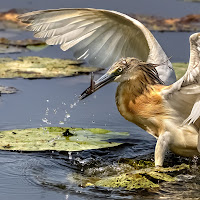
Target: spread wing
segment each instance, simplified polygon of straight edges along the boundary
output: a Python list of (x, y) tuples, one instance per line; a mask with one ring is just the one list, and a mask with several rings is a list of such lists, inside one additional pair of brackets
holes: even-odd
[(114, 11), (91, 9), (60, 9), (56, 10), (46, 10), (36, 11), (24, 14), (19, 17), (23, 22), (28, 24), (27, 29), (35, 32), (34, 36), (37, 38), (46, 38), (46, 43), (50, 45), (61, 45), (61, 49), (65, 51), (72, 47), (74, 51), (74, 56), (78, 59), (87, 59), (90, 64), (101, 67), (108, 67), (123, 57), (135, 57), (139, 59), (153, 63), (164, 63), (158, 68), (158, 73), (161, 79), (167, 84), (171, 84), (176, 80), (175, 75), (170, 62), (169, 61), (165, 62), (168, 58), (154, 37), (146, 27), (138, 21), (124, 14)]
[(196, 33), (190, 36), (190, 59), (188, 68), (184, 76), (176, 82), (170, 87), (162, 91), (164, 97), (173, 109), (174, 108), (179, 114), (179, 116), (181, 116), (186, 119), (183, 122), (183, 124), (189, 123), (187, 124), (195, 123), (195, 124), (199, 129), (200, 127), (200, 33)]

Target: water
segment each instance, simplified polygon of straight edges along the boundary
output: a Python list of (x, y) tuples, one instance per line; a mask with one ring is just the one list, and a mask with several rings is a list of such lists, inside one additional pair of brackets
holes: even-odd
[[(199, 197), (199, 185), (198, 172), (195, 167), (197, 160), (193, 160), (194, 171), (190, 174), (181, 175), (179, 184), (163, 184), (161, 191), (147, 192), (132, 191), (128, 192), (120, 189), (112, 190), (100, 188), (84, 188), (71, 182), (69, 178), (73, 173), (88, 173), (89, 169), (100, 169), (110, 165), (112, 171), (118, 170), (116, 164), (119, 158), (125, 158), (146, 157), (153, 158), (155, 139), (136, 126), (126, 120), (118, 113), (114, 99), (117, 84), (114, 83), (106, 86), (83, 101), (78, 102), (78, 95), (81, 94), (90, 83), (90, 76), (83, 75), (75, 77), (50, 79), (27, 80), (21, 79), (4, 79), (0, 80), (0, 85), (13, 86), (19, 89), (18, 93), (11, 95), (3, 95), (0, 99), (0, 129), (3, 130), (21, 128), (53, 126), (86, 127), (96, 127), (103, 128), (115, 131), (126, 131), (130, 133), (129, 139), (117, 139), (125, 144), (121, 146), (114, 148), (99, 150), (91, 150), (80, 152), (45, 152), (29, 153), (0, 151), (0, 199), (9, 200), (13, 199), (18, 200), (24, 199), (35, 200), (53, 200), (57, 199), (61, 200), (110, 199), (166, 199), (178, 197)], [(199, 12), (199, 8), (197, 3), (188, 3), (181, 1), (170, 0), (165, 2), (157, 0), (149, 1), (150, 0), (134, 1), (126, 0), (122, 2), (118, 0), (101, 1), (93, 0), (76, 0), (72, 1), (66, 0), (48, 1), (48, 8), (46, 0), (18, 2), (14, 0), (1, 1), (1, 10), (5, 10), (13, 8), (26, 8), (30, 10), (65, 7), (90, 7), (112, 9), (128, 13), (141, 13), (172, 17)], [(189, 58), (189, 45), (188, 40), (190, 33), (162, 33), (152, 32), (155, 36), (173, 62), (187, 62)], [(72, 52), (63, 52), (56, 46), (49, 47), (39, 52), (26, 52), (22, 54), (15, 54), (5, 55), (16, 59), (19, 56), (40, 56), (56, 58), (72, 58)], [(32, 33), (24, 32), (25, 33), (8, 31), (9, 32), (0, 32), (1, 37), (5, 36), (11, 39), (20, 39), (32, 37)], [(175, 157), (169, 153), (167, 159), (169, 162), (172, 158), (181, 163), (182, 161), (179, 157)], [(101, 75), (97, 74), (96, 78)]]

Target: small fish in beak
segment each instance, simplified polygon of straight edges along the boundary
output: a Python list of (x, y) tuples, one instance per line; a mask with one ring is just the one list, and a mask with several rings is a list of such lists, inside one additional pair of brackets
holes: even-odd
[(107, 73), (102, 76), (96, 81), (94, 81), (94, 75), (92, 71), (91, 76), (91, 82), (89, 87), (80, 95), (79, 99), (82, 100), (90, 95), (102, 87), (111, 82), (115, 79), (116, 76), (113, 74), (109, 74)]

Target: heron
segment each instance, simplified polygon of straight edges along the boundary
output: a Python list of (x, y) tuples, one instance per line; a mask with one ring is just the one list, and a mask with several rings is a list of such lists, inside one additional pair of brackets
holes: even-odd
[(155, 137), (157, 140), (155, 148), (155, 166), (163, 166), (164, 158), (167, 151), (169, 149), (176, 154), (188, 157), (200, 154), (200, 140), (199, 136), (200, 122), (200, 51), (200, 33), (195, 33), (190, 36), (190, 58), (188, 68), (186, 72), (182, 78), (176, 81), (175, 74), (171, 63), (163, 50), (157, 41), (148, 29), (138, 21), (124, 14), (114, 11), (94, 9), (58, 9), (56, 10), (49, 10), (35, 11), (23, 14), (19, 17), (23, 22), (28, 24), (27, 29), (35, 32), (35, 37), (42, 38), (46, 38), (47, 44), (52, 45), (60, 44), (63, 51), (73, 48), (75, 57), (79, 59), (89, 59), (89, 63), (101, 66), (111, 66), (105, 74), (97, 80), (91, 80), (91, 85), (81, 94), (80, 99), (84, 99), (102, 87), (111, 82), (114, 81), (119, 83), (115, 96), (117, 108), (122, 116), (129, 121), (134, 123)]

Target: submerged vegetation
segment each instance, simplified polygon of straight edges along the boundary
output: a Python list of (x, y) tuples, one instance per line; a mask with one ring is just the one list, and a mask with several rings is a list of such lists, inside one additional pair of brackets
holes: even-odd
[[(83, 174), (79, 174), (75, 173), (68, 177), (69, 180), (76, 184), (80, 185), (84, 187), (97, 187), (118, 188), (122, 188), (127, 190), (140, 189), (144, 189), (159, 188), (163, 182), (174, 182), (178, 181), (177, 175), (184, 173), (189, 170), (189, 165), (183, 164), (172, 167), (164, 168), (161, 167), (157, 168), (154, 167), (154, 162), (150, 161), (130, 159), (121, 159), (118, 164), (114, 164), (109, 166), (98, 168), (92, 168), (85, 170)], [(112, 172), (110, 175), (109, 171)]]

